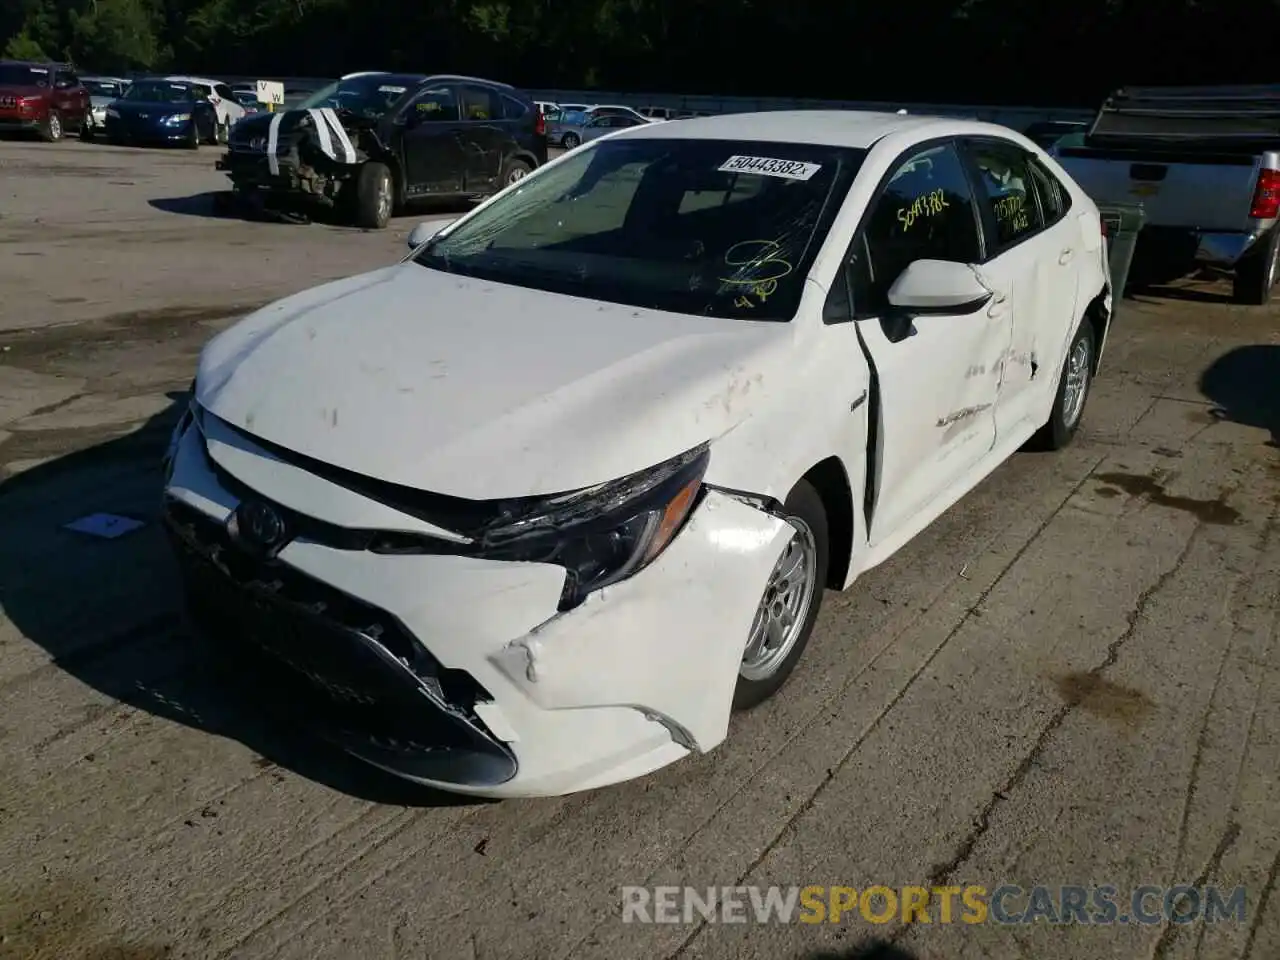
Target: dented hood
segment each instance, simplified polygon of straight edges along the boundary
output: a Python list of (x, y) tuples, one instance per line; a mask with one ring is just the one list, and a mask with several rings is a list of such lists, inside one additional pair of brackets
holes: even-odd
[(603, 303), (446, 274), (410, 262), (309, 290), (266, 307), (215, 338), (201, 355), (196, 398), (209, 412), (252, 435), (329, 464), (394, 483), (473, 500), (564, 492), (629, 475), (723, 434), (745, 419), (784, 367), (792, 324), (688, 316)]

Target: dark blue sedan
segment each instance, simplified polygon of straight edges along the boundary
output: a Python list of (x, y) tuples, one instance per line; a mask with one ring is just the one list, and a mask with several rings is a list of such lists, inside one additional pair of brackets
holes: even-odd
[(118, 144), (179, 144), (195, 150), (201, 141), (216, 142), (216, 109), (203, 90), (188, 82), (154, 78), (135, 80), (122, 97), (109, 105), (105, 112), (105, 132), (109, 141)]

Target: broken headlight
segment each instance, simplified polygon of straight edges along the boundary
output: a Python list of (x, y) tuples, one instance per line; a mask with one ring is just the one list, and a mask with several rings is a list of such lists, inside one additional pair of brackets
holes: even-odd
[(657, 466), (622, 479), (541, 501), (535, 509), (487, 529), (484, 539), (484, 554), (505, 559), (557, 564), (566, 568), (566, 578), (559, 607), (562, 611), (573, 608), (594, 591), (634, 575), (661, 554), (679, 532), (698, 501), (710, 451), (703, 445)]

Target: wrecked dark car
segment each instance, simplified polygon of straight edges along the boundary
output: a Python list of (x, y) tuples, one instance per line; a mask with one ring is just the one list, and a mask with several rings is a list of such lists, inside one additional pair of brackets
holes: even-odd
[(493, 194), (547, 161), (547, 142), (544, 119), (527, 95), (505, 84), (459, 76), (374, 72), (348, 75), (313, 94), (294, 109), (246, 117), (232, 128), (228, 151), (216, 164), (231, 177), (234, 198), (301, 218), (326, 209), (343, 222), (365, 228), (384, 228), (395, 210), (416, 201), (479, 199)]

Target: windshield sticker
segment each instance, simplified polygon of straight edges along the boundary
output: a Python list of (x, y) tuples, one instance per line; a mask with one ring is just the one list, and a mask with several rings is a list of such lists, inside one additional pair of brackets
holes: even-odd
[(936, 189), (928, 193), (917, 196), (911, 203), (898, 209), (896, 216), (904, 232), (910, 229), (919, 219), (937, 216), (950, 206), (942, 189)]
[(388, 93), (403, 94), (407, 88), (402, 86), (385, 85), (378, 87), (378, 92)]
[(806, 181), (812, 178), (821, 168), (820, 164), (761, 157), (734, 155), (717, 168), (720, 172), (753, 174), (778, 177), (791, 180)]

